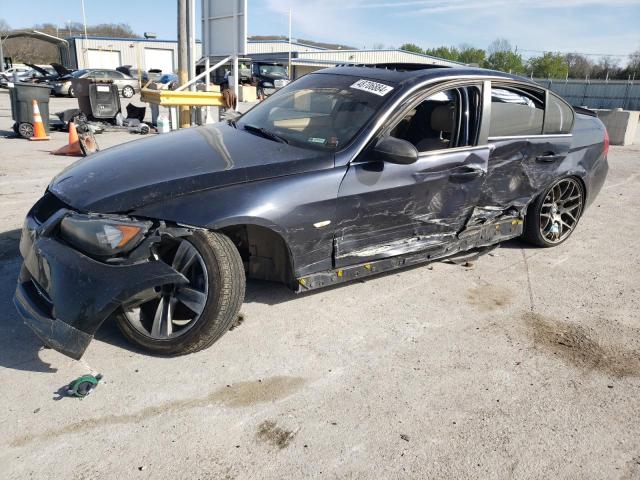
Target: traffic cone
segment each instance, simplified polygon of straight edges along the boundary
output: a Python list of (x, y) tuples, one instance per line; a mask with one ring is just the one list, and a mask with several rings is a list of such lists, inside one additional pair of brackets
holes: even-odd
[(45, 140), (49, 140), (51, 137), (47, 136), (37, 102), (34, 98), (32, 101), (33, 109), (33, 122), (34, 136), (31, 137), (30, 140), (35, 141)]
[(83, 156), (84, 154), (81, 147), (76, 127), (74, 122), (69, 122), (69, 129), (68, 144), (53, 152), (51, 152), (55, 155)]

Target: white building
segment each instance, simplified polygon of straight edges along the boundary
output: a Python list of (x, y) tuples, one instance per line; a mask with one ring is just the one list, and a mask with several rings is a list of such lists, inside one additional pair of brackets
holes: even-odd
[[(114, 69), (119, 66), (128, 65), (141, 68), (144, 70), (159, 69), (165, 72), (174, 72), (177, 68), (177, 41), (136, 38), (126, 38), (94, 37), (90, 36), (86, 39), (82, 37), (72, 37), (68, 39), (70, 55), (70, 68), (78, 69), (87, 68), (99, 68)], [(200, 58), (202, 50), (201, 43), (196, 42), (196, 58)]]
[[(338, 49), (332, 50), (297, 42), (290, 43), (285, 40), (248, 40), (246, 57), (262, 60), (288, 61), (291, 45), (292, 77), (297, 78), (312, 71), (344, 63), (365, 64), (394, 63), (420, 63), (432, 65), (457, 66), (462, 64), (436, 57), (396, 49), (376, 50), (356, 50)], [(160, 69), (164, 72), (173, 72), (177, 70), (177, 41), (136, 38), (90, 37), (86, 39), (82, 37), (72, 37), (68, 39), (69, 49), (69, 68), (104, 68), (113, 69), (122, 65), (131, 65), (147, 70)], [(202, 46), (200, 42), (196, 42), (196, 58), (201, 59)]]
[[(397, 49), (373, 50), (360, 50), (338, 49), (333, 50), (292, 42), (291, 46), (293, 79), (319, 69), (347, 63), (359, 64), (402, 63), (419, 63), (431, 65), (438, 65), (456, 67), (464, 64), (428, 55), (415, 53)], [(248, 51), (248, 56), (254, 59), (288, 61), (289, 51), (289, 43), (284, 40), (260, 41), (249, 40), (247, 45)]]

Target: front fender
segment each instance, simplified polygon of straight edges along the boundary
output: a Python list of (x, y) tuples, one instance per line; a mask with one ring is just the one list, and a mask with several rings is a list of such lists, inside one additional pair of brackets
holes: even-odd
[(313, 272), (331, 268), (336, 208), (338, 189), (347, 167), (333, 168), (206, 190), (170, 199), (137, 209), (130, 215), (168, 221), (208, 229), (219, 229), (239, 225), (257, 225), (272, 230), (283, 238), (291, 253), (294, 274), (298, 277)]

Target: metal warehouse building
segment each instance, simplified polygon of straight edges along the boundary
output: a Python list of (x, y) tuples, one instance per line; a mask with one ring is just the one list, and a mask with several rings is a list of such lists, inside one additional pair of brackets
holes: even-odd
[[(428, 55), (415, 53), (397, 49), (373, 50), (356, 50), (338, 49), (332, 50), (299, 43), (293, 41), (291, 45), (292, 59), (292, 77), (296, 78), (316, 70), (344, 63), (367, 64), (390, 63), (419, 63), (432, 65), (453, 66), (464, 65), (460, 63)], [(284, 40), (275, 40), (273, 41), (248, 41), (248, 48), (249, 56), (254, 59), (288, 61), (289, 43)]]
[[(282, 40), (253, 41), (249, 40), (247, 44), (247, 56), (253, 59), (264, 60), (288, 61), (289, 49), (291, 47), (293, 78), (297, 78), (313, 71), (343, 63), (371, 64), (382, 63), (421, 63), (433, 65), (458, 66), (462, 64), (436, 57), (396, 49), (376, 50), (349, 50), (341, 49), (331, 50), (316, 46)], [(145, 70), (160, 69), (164, 72), (172, 72), (177, 70), (177, 41), (136, 38), (93, 37), (72, 37), (67, 39), (69, 51), (69, 67), (74, 69), (91, 68), (107, 68), (112, 69), (122, 65), (138, 66)], [(195, 58), (201, 58), (202, 44), (197, 41)]]
[[(82, 37), (72, 37), (67, 39), (69, 46), (70, 68), (78, 69), (87, 68), (101, 68), (114, 69), (119, 66), (124, 65), (138, 66), (145, 70), (160, 69), (164, 72), (174, 72), (177, 68), (177, 41), (136, 38), (91, 37), (86, 38)], [(196, 58), (200, 58), (202, 49), (201, 43), (196, 42)]]

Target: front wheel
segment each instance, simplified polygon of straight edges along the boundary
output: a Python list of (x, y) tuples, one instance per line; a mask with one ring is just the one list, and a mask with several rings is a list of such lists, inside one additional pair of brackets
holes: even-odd
[(168, 284), (141, 292), (124, 303), (116, 315), (117, 324), (127, 339), (146, 350), (162, 355), (177, 355), (190, 353), (209, 347), (227, 331), (236, 320), (244, 298), (245, 288), (244, 268), (239, 252), (229, 238), (220, 233), (199, 231), (190, 236), (171, 240), (160, 244), (156, 252), (157, 260), (166, 262), (186, 277), (189, 283), (185, 285)]
[(133, 87), (126, 85), (128, 86), (123, 87), (122, 92), (122, 96), (125, 98), (130, 98), (134, 95), (135, 91), (134, 91)]
[(551, 247), (563, 243), (574, 231), (583, 212), (585, 195), (583, 186), (577, 178), (567, 177), (556, 181), (535, 200), (528, 208), (525, 220), (523, 239), (530, 243), (542, 247)]
[(71, 86), (68, 91), (68, 96), (71, 97), (75, 97), (75, 93), (73, 88)]

